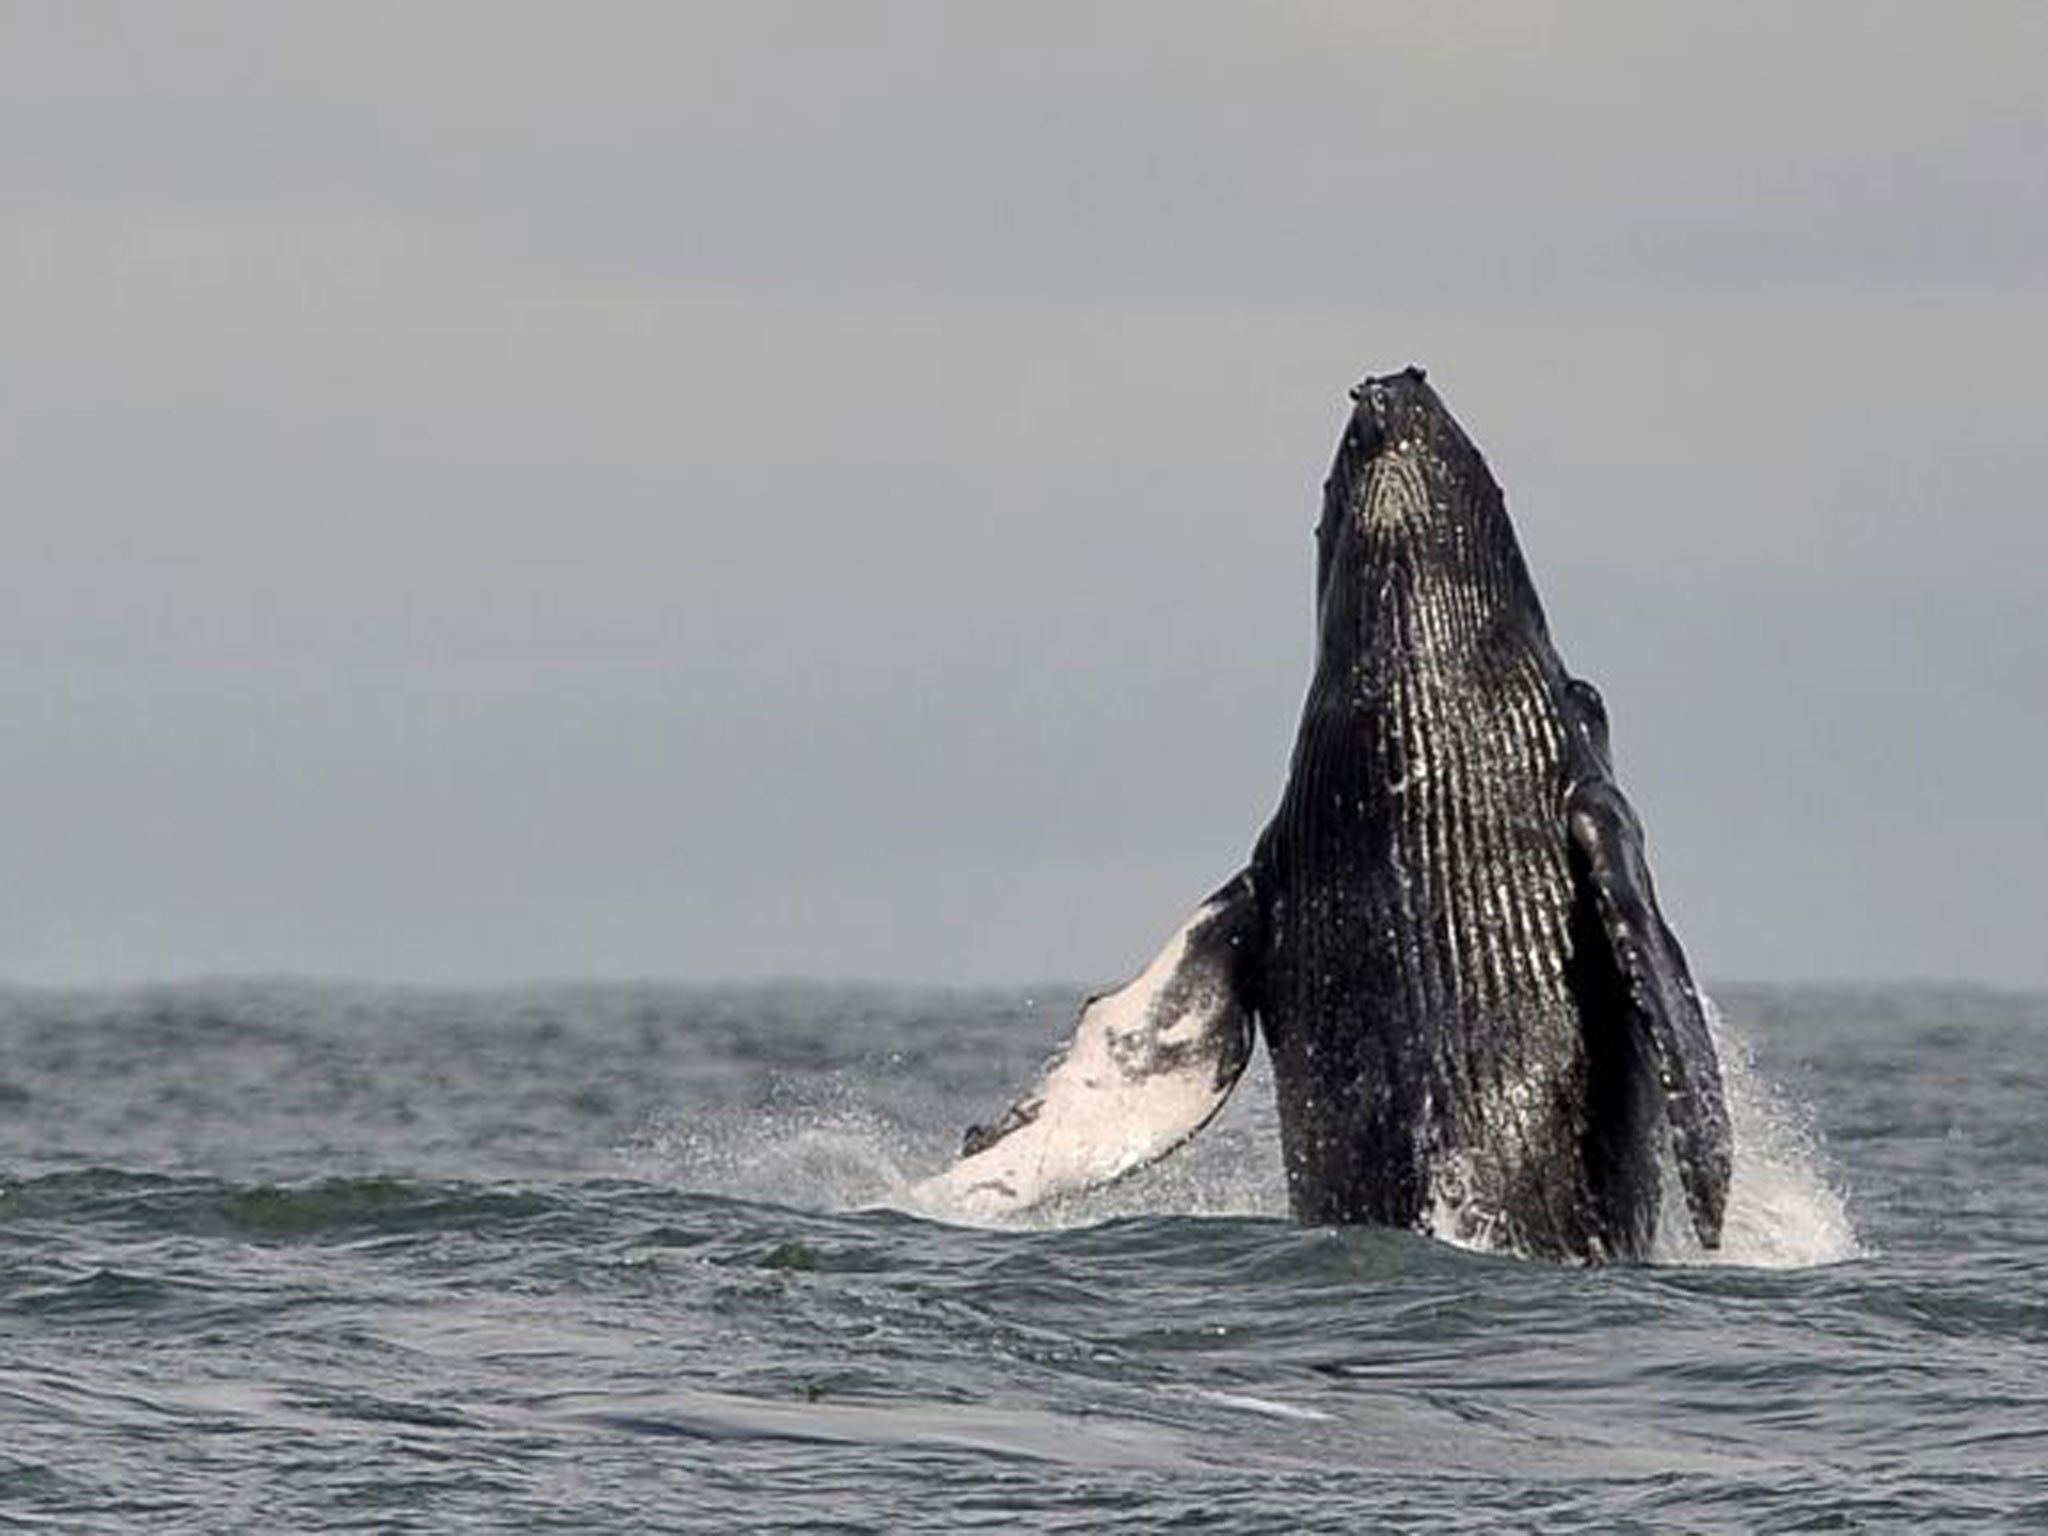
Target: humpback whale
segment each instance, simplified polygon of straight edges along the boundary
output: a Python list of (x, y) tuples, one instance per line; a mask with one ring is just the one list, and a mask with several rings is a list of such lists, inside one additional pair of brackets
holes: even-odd
[(1656, 1234), (1666, 1147), (1700, 1242), (1718, 1247), (1731, 1166), (1729, 1121), (1716, 1054), (1683, 951), (1656, 904), (1638, 820), (1615, 780), (1602, 699), (1559, 660), (1493, 474), (1417, 368), (1357, 385), (1316, 527), (1316, 659), (1280, 805), (1241, 870), (1205, 901), (1134, 981), (1085, 1002), (1073, 1036), (1032, 1089), (992, 1126), (970, 1130), (958, 1162), (920, 1186), (920, 1197), (972, 1215), (994, 1216), (1125, 1175), (1177, 1148), (1221, 1109), (1262, 1031), (1271, 1063), (1291, 1208), (1307, 1224), (1382, 1224), (1541, 1257), (1592, 1262), (1644, 1259)]

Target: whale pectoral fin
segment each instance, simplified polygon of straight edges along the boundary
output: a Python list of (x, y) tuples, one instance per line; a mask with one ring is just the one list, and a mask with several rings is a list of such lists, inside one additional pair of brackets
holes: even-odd
[(1611, 779), (1600, 773), (1579, 782), (1570, 793), (1567, 809), (1570, 836), (1582, 858), (1579, 877), (1588, 882), (1619, 975), (1631, 1026), (1642, 1033), (1659, 1076), (1679, 1171), (1695, 1228), (1704, 1246), (1718, 1248), (1732, 1164), (1732, 1138), (1716, 1052), (1680, 944), (1660, 915), (1644, 853), (1642, 829), (1630, 805)]
[(1163, 1157), (1195, 1133), (1221, 1108), (1248, 1061), (1253, 1041), (1253, 1014), (1244, 980), (1252, 960), (1257, 909), (1249, 873), (1241, 874), (1205, 902), (1134, 981), (1086, 1002), (1071, 1041), (1048, 1064), (1040, 1083), (991, 1127), (969, 1130), (960, 1162), (912, 1190), (917, 1202), (946, 1212), (986, 1218), (1020, 1210), (1057, 1195), (1108, 1182)]

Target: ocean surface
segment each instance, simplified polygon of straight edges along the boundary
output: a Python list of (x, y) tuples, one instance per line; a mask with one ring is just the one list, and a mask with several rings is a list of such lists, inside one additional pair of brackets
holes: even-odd
[(906, 1183), (943, 1165), (967, 1122), (997, 1114), (1067, 1028), (1077, 993), (587, 985), (467, 992), (235, 981), (102, 992), (0, 991), (0, 1530), (89, 1532), (808, 1531), (1949, 1531), (2048, 1528), (2048, 998), (1965, 990), (1724, 989), (1719, 999), (1738, 1124), (1737, 1174), (1726, 1249), (1709, 1262), (1677, 1236), (1653, 1266), (1578, 1269), (1459, 1249), (1408, 1233), (1303, 1229), (1287, 1221), (1269, 1084), (1259, 1065), (1215, 1126), (1159, 1169), (1006, 1230), (978, 1229), (907, 1209)]

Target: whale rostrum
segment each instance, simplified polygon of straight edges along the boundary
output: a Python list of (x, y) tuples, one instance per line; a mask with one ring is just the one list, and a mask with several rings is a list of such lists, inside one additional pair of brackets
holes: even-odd
[(1602, 702), (1558, 657), (1493, 475), (1417, 368), (1362, 382), (1327, 481), (1316, 539), (1317, 656), (1280, 804), (1243, 869), (1205, 902), (1134, 981), (1085, 1003), (1074, 1036), (1030, 1093), (990, 1128), (971, 1131), (960, 1161), (920, 1187), (923, 1199), (991, 1217), (1121, 1176), (1173, 1150), (1224, 1104), (1262, 1030), (1271, 1060), (1291, 1208), (1303, 1222), (1390, 1225), (1548, 1258), (1642, 1259), (1656, 1237), (1662, 1147), (1668, 1146), (1700, 1242), (1718, 1247), (1732, 1163), (1730, 1127), (1715, 1049), (1682, 949), (1658, 910), (1637, 817), (1615, 781)]

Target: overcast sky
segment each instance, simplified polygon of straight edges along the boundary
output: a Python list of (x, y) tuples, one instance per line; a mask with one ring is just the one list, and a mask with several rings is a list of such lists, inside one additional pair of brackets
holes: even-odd
[(1707, 980), (1922, 976), (2048, 985), (2048, 577), (2048, 6), (1367, 4), (93, 5), (0, 1), (0, 978), (61, 984), (260, 970), (457, 981), (571, 975), (1119, 980), (1244, 856), (1278, 798), (1309, 663), (1311, 528), (1351, 382), (1421, 362), (1502, 480), (1566, 662), (1603, 686), (1667, 911)]

